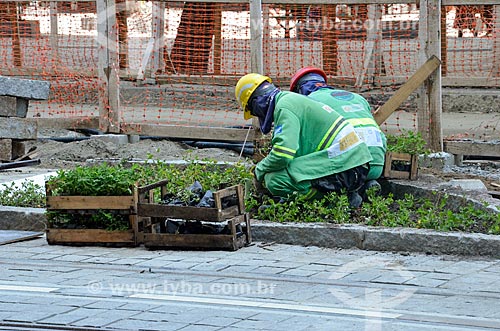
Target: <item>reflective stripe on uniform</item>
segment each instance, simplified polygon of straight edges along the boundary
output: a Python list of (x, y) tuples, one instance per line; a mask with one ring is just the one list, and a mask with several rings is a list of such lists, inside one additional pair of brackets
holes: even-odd
[(339, 117), (332, 125), (327, 132), (325, 136), (324, 136), (316, 150), (317, 151), (318, 151), (322, 150), (331, 145), (331, 142), (336, 136), (340, 130), (348, 124), (342, 117)]
[(376, 128), (378, 128), (378, 126), (374, 119), (370, 118), (353, 118), (346, 120), (355, 127), (360, 126), (373, 126)]
[(329, 158), (333, 158), (347, 152), (358, 145), (363, 143), (356, 133), (351, 125), (346, 126), (336, 135), (334, 140), (330, 147), (327, 148)]
[(286, 158), (293, 159), (296, 153), (296, 151), (292, 149), (287, 148), (282, 146), (273, 146), (271, 153), (273, 153), (277, 155), (277, 156), (281, 156)]

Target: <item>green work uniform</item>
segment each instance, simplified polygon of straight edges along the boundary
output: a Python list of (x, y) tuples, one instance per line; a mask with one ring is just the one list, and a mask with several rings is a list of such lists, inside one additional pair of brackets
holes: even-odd
[(266, 157), (258, 163), (255, 170), (256, 178), (259, 182), (263, 180), (268, 190), (276, 196), (286, 197), (294, 194), (305, 195), (310, 199), (317, 193), (311, 187), (311, 180), (338, 173), (366, 164), (372, 160), (367, 146), (359, 137), (351, 124), (330, 107), (302, 95), (286, 91), (281, 91), (275, 96), (274, 117), (274, 129), (271, 143), (273, 148)]
[(374, 119), (370, 109), (370, 105), (365, 98), (358, 94), (347, 91), (328, 88), (321, 88), (316, 91), (309, 94), (308, 97), (328, 105), (353, 125), (357, 133), (360, 137), (367, 145), (372, 157), (370, 164), (370, 169), (366, 180), (375, 180), (382, 176), (387, 146), (387, 141), (386, 137)]

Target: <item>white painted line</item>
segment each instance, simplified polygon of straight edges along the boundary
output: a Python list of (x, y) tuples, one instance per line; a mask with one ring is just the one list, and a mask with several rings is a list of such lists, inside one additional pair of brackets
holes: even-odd
[(249, 307), (268, 308), (280, 310), (286, 310), (306, 312), (326, 313), (331, 314), (356, 316), (382, 318), (393, 319), (399, 318), (402, 315), (398, 313), (387, 313), (378, 311), (374, 311), (350, 309), (337, 308), (320, 306), (311, 306), (298, 304), (270, 303), (256, 301), (244, 300), (213, 298), (207, 298), (191, 296), (167, 295), (143, 294), (132, 294), (130, 298), (137, 298), (159, 300), (182, 302), (199, 303)]
[(4, 290), (9, 291), (33, 292), (44, 292), (48, 293), (59, 289), (60, 288), (40, 287), (29, 286), (9, 285), (0, 285), (0, 291)]

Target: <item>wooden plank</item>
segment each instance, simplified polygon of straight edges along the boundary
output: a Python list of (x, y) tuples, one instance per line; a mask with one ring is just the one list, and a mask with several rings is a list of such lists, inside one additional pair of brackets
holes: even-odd
[(5, 117), (0, 120), (0, 138), (17, 139), (22, 139), (26, 140), (31, 139), (37, 139), (38, 128), (36, 120), (32, 119), (11, 117)]
[(239, 210), (238, 206), (232, 206), (220, 211), (215, 208), (208, 208), (189, 206), (174, 206), (139, 202), (137, 205), (137, 212), (140, 217), (168, 217), (189, 220), (199, 220), (216, 222), (220, 222), (234, 216), (238, 215)]
[(48, 195), (46, 198), (47, 210), (70, 210), (77, 209), (90, 210), (97, 209), (120, 210), (131, 210), (135, 204), (133, 196), (52, 196)]
[(203, 126), (187, 126), (140, 124), (131, 123), (122, 126), (122, 133), (129, 134), (136, 134), (153, 136), (166, 137), (185, 138), (199, 140), (237, 141), (249, 141), (253, 140), (255, 134), (254, 130), (239, 129), (207, 127)]
[(36, 122), (40, 128), (65, 129), (82, 129), (80, 128), (99, 129), (99, 117), (74, 117), (72, 118), (35, 118)]
[(49, 244), (104, 244), (108, 243), (117, 244), (121, 244), (129, 246), (135, 246), (134, 230), (118, 231), (110, 231), (99, 229), (58, 229), (50, 228), (46, 230), (46, 237)]
[[(458, 77), (449, 76), (445, 77), (442, 77), (442, 87), (479, 87), (483, 88), (488, 87), (497, 87), (500, 83), (500, 78), (484, 77)], [(388, 86), (392, 87), (396, 85), (402, 85), (407, 81), (407, 77), (403, 76), (381, 76), (383, 77), (378, 77), (374, 85), (382, 87)], [(343, 81), (347, 83), (347, 80)], [(351, 83), (346, 85), (352, 85)]]
[[(211, 76), (203, 75), (198, 76), (186, 75), (170, 75), (165, 74), (161, 75), (157, 75), (156, 78), (157, 83), (162, 84), (193, 84), (206, 85), (229, 86), (235, 86), (242, 75), (226, 75), (222, 76), (218, 75), (209, 75)], [(348, 76), (337, 76), (329, 78), (329, 82), (336, 85), (345, 85), (354, 86), (356, 81), (355, 78)], [(290, 77), (274, 77), (273, 82), (279, 86), (290, 86)], [(389, 76), (387, 79), (388, 85), (394, 86), (395, 82)], [(397, 78), (402, 82), (406, 81), (406, 77), (401, 76)]]
[(437, 57), (433, 56), (414, 73), (403, 86), (401, 86), (391, 98), (382, 106), (377, 109), (374, 114), (374, 118), (379, 125), (383, 123), (420, 85), (439, 67), (440, 61)]
[(488, 156), (500, 157), (500, 144), (498, 143), (475, 141), (444, 141), (444, 151), (452, 154), (463, 155)]
[(242, 237), (237, 238), (235, 243), (232, 235), (214, 235), (192, 234), (160, 234), (144, 233), (144, 246), (148, 248), (162, 248), (174, 247), (197, 248), (216, 249), (214, 248), (235, 250), (244, 246), (246, 238)]

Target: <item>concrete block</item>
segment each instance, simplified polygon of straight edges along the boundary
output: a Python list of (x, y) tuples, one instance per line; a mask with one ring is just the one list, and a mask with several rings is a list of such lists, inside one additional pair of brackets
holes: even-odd
[(451, 166), (454, 165), (454, 155), (449, 153), (441, 152), (437, 153), (433, 153), (428, 155), (419, 155), (419, 163), (420, 167), (438, 169), (436, 170), (441, 170), (447, 166)]
[(477, 179), (453, 179), (443, 185), (446, 186), (450, 186), (456, 188), (461, 188), (462, 190), (473, 191), (487, 191), (487, 187), (485, 185), (481, 180)]
[(0, 229), (5, 230), (37, 231), (41, 231), (45, 230), (47, 221), (44, 208), (28, 208), (5, 206), (0, 206)]
[(137, 143), (140, 141), (140, 136), (138, 135), (128, 135), (128, 142), (132, 144)]
[(26, 154), (27, 153), (26, 142), (27, 141), (17, 140), (12, 140), (12, 159), (16, 159)]
[(50, 88), (50, 83), (46, 81), (32, 80), (15, 78), (0, 76), (0, 96), (9, 96), (22, 98), (30, 100), (47, 100), (49, 96)]
[(0, 139), (0, 161), (11, 161), (12, 159), (12, 140), (10, 139)]
[(26, 99), (14, 97), (6, 96), (0, 96), (0, 117), (18, 117), (25, 118), (27, 114), (29, 101)]
[(118, 145), (125, 145), (129, 143), (129, 139), (127, 135), (121, 134), (106, 134), (102, 135), (94, 135), (90, 136), (90, 139), (98, 139), (100, 140)]
[(38, 128), (37, 123), (35, 119), (20, 118), (12, 117), (5, 117), (0, 120), (0, 138), (17, 139), (26, 140), (33, 139), (37, 139)]

